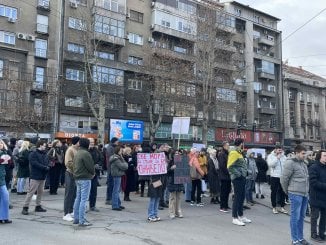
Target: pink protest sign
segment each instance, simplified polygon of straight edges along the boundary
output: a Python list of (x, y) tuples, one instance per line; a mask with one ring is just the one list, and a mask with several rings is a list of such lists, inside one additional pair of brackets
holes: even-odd
[(167, 167), (165, 155), (164, 153), (138, 153), (137, 156), (137, 166), (138, 174), (141, 175), (153, 175), (166, 174), (167, 172)]

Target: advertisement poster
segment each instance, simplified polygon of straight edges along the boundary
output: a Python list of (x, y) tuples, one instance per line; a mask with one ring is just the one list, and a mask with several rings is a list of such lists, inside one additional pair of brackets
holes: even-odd
[(144, 125), (142, 121), (125, 120), (115, 119), (110, 119), (110, 140), (113, 136), (118, 138), (120, 142), (141, 143), (142, 143), (143, 139), (143, 135)]
[(139, 176), (144, 175), (153, 175), (166, 174), (167, 172), (167, 167), (165, 154), (163, 152), (159, 153), (138, 153), (137, 156), (137, 168)]
[(179, 184), (190, 183), (191, 181), (190, 176), (190, 172), (189, 159), (187, 155), (175, 155), (174, 160), (174, 164), (176, 165), (176, 169), (174, 171), (174, 184)]

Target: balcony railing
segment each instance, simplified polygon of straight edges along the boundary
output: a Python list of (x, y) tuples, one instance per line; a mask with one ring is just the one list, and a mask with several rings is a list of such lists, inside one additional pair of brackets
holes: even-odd
[(259, 94), (262, 96), (271, 97), (275, 97), (276, 95), (277, 94), (273, 91), (264, 90), (260, 90)]
[(265, 108), (261, 108), (259, 109), (259, 113), (264, 114), (275, 115), (276, 113), (276, 109), (272, 109), (267, 107)]
[(258, 75), (259, 78), (269, 79), (274, 80), (275, 79), (275, 75), (274, 74), (270, 74), (265, 72), (259, 72)]
[(41, 8), (45, 10), (50, 10), (50, 1), (48, 0), (38, 0), (38, 4), (37, 7), (40, 8)]
[(94, 39), (95, 39), (101, 42), (109, 43), (114, 44), (120, 46), (125, 46), (125, 41), (126, 39), (121, 37), (115, 36), (113, 36), (97, 32), (94, 32)]
[(271, 40), (265, 37), (260, 37), (258, 41), (258, 43), (263, 44), (270, 46), (274, 46), (274, 40)]

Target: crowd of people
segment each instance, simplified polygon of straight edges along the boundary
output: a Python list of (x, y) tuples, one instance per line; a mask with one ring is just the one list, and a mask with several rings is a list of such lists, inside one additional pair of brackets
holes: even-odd
[[(120, 198), (120, 191), (124, 193), (123, 201), (129, 202), (131, 192), (145, 196), (145, 187), (147, 183), (148, 209), (148, 222), (160, 222), (159, 211), (167, 207), (170, 219), (184, 217), (181, 206), (183, 194), (186, 202), (193, 206), (201, 207), (205, 205), (202, 201), (203, 195), (210, 196), (210, 204), (219, 204), (219, 210), (224, 213), (231, 212), (229, 202), (232, 198), (232, 224), (240, 226), (244, 226), (252, 221), (244, 215), (244, 209), (248, 209), (255, 204), (254, 197), (264, 199), (266, 194), (266, 183), (270, 184), (272, 212), (274, 214), (291, 212), (290, 224), (292, 244), (309, 244), (303, 237), (303, 222), (308, 210), (311, 210), (311, 238), (318, 242), (325, 242), (326, 202), (326, 150), (321, 150), (315, 154), (307, 151), (302, 145), (298, 145), (294, 150), (284, 152), (281, 146), (277, 146), (265, 159), (261, 153), (257, 154), (249, 149), (244, 152), (244, 142), (241, 138), (233, 140), (234, 146), (230, 147), (229, 142), (224, 142), (220, 148), (207, 148), (198, 149), (194, 147), (188, 151), (183, 149), (174, 150), (167, 144), (161, 144), (125, 145), (120, 143), (118, 138), (112, 138), (107, 146), (96, 145), (94, 139), (73, 137), (69, 146), (57, 139), (50, 143), (40, 140), (21, 140), (11, 139), (9, 144), (0, 139), (0, 223), (5, 224), (13, 223), (9, 218), (10, 199), (8, 190), (19, 195), (26, 195), (23, 205), (22, 215), (28, 215), (31, 200), (35, 197), (36, 201), (35, 212), (44, 212), (48, 211), (42, 206), (42, 196), (45, 189), (49, 189), (49, 195), (57, 195), (57, 191), (60, 185), (66, 187), (63, 201), (64, 211), (63, 220), (82, 226), (88, 226), (92, 225), (86, 218), (87, 205), (92, 212), (100, 212), (96, 206), (97, 196), (97, 189), (101, 175), (105, 172), (107, 180), (107, 187), (105, 204), (111, 205), (113, 211), (121, 211), (125, 209)], [(137, 168), (137, 153), (164, 153), (166, 166), (166, 174), (150, 175), (138, 175)], [(174, 161), (177, 154), (188, 158), (190, 182), (182, 184), (174, 182), (174, 176), (177, 166)], [(290, 211), (285, 210), (285, 205), (291, 203)]]

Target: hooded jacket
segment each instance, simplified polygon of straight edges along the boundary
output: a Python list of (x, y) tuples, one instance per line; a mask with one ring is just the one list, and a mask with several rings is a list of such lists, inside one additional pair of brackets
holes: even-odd
[(232, 180), (237, 179), (235, 178), (244, 177), (244, 179), (247, 175), (247, 164), (243, 157), (242, 152), (240, 149), (235, 149), (237, 150), (232, 150), (229, 152), (227, 166), (231, 179)]
[(280, 159), (277, 158), (277, 155), (274, 150), (268, 155), (267, 160), (268, 166), (270, 169), (270, 175), (271, 177), (275, 177), (280, 178), (282, 174), (284, 166), (284, 164), (286, 160), (286, 158), (284, 154), (281, 155)]

